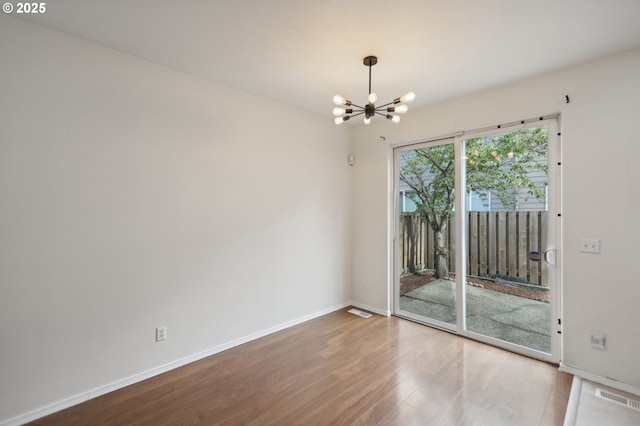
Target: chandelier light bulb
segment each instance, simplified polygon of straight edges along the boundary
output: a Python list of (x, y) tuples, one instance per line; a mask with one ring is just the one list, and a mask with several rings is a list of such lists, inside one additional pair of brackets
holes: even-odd
[(335, 107), (332, 111), (333, 115), (337, 117), (340, 116), (344, 115), (346, 111), (346, 109), (344, 108)]
[(368, 125), (369, 123), (370, 125), (371, 119), (370, 117), (366, 117), (365, 115), (363, 122), (364, 120), (364, 124)]
[(370, 93), (368, 96), (368, 103), (374, 105), (377, 100), (377, 94), (373, 93)]
[(349, 103), (350, 102), (343, 97), (339, 95), (335, 95), (333, 99), (334, 104), (337, 105), (348, 105)]
[(406, 113), (408, 110), (408, 106), (403, 104), (404, 105), (400, 105), (396, 107), (395, 108), (395, 113)]
[(415, 100), (415, 93), (413, 92), (408, 92), (400, 98), (400, 102), (402, 103), (407, 102), (411, 102)]
[(393, 116), (391, 120), (395, 123), (399, 123), (400, 121), (400, 116), (394, 115), (396, 116)]
[(348, 115), (344, 115), (346, 116), (336, 117), (334, 121), (336, 125), (338, 125), (345, 121), (349, 120), (352, 117)]

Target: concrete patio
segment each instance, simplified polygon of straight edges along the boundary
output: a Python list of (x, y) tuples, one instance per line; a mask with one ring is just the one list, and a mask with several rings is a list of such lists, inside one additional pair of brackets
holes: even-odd
[[(467, 330), (544, 352), (550, 353), (550, 304), (478, 287), (467, 285), (466, 289), (467, 313)], [(411, 291), (400, 297), (400, 306), (401, 310), (452, 324), (456, 323), (455, 282), (448, 280), (439, 280)]]

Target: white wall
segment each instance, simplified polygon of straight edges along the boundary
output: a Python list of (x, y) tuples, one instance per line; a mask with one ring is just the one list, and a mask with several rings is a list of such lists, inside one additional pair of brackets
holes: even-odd
[[(640, 389), (640, 369), (637, 362), (640, 351), (640, 335), (637, 327), (640, 322), (640, 293), (637, 243), (640, 239), (640, 227), (637, 223), (640, 200), (637, 184), (640, 180), (640, 119), (640, 49), (591, 63), (504, 86), (421, 110), (410, 111), (397, 127), (384, 120), (355, 129), (353, 149), (357, 162), (353, 172), (352, 289), (355, 301), (384, 310), (388, 309), (388, 277), (391, 273), (387, 255), (389, 229), (389, 158), (393, 144), (430, 139), (463, 131), (553, 113), (561, 113), (562, 136), (563, 248), (564, 331), (563, 338), (564, 350), (563, 365), (580, 373), (619, 381), (621, 386)], [(597, 238), (601, 240), (601, 255), (579, 253), (580, 238)], [(590, 330), (600, 330), (608, 335), (607, 351), (590, 349)], [(360, 282), (368, 280), (370, 290), (361, 290)], [(572, 101), (565, 103), (567, 93)]]
[[(0, 321), (0, 422), (220, 345), (345, 304), (350, 300), (350, 170), (347, 164), (349, 133), (325, 120), (12, 18), (0, 15)], [(168, 340), (155, 343), (155, 326), (168, 326)]]

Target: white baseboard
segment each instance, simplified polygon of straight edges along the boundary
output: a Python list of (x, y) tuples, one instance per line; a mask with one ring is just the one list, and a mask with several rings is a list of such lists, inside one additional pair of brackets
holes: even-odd
[(351, 301), (351, 305), (357, 308), (365, 310), (384, 316), (389, 317), (392, 313), (389, 311), (382, 310), (378, 308), (369, 305), (354, 301)]
[(635, 386), (612, 379), (572, 367), (566, 365), (562, 363), (559, 365), (559, 370), (587, 380), (629, 393), (640, 396), (640, 388)]
[(248, 335), (194, 354), (142, 372), (134, 375), (67, 398), (0, 422), (0, 426), (17, 426), (27, 423), (100, 396), (136, 383), (169, 371), (254, 340), (305, 322), (355, 304), (349, 301), (324, 309)]

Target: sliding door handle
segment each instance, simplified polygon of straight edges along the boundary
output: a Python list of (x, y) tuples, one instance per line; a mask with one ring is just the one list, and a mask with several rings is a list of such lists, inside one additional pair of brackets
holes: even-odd
[(550, 265), (555, 266), (556, 262), (556, 249), (552, 248), (545, 250), (544, 253), (543, 257), (545, 262)]

